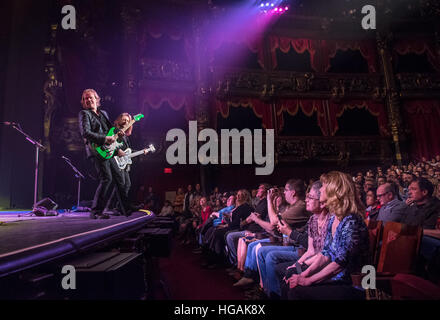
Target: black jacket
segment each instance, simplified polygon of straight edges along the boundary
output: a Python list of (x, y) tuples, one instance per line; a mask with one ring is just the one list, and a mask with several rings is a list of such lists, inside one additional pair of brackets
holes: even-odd
[(435, 229), (437, 221), (440, 216), (440, 200), (434, 197), (431, 197), (428, 202), (423, 205), (419, 206), (415, 204), (412, 205), (407, 208), (405, 216), (402, 223), (410, 225), (420, 226), (426, 229)]
[[(96, 151), (91, 147), (91, 143), (95, 143), (98, 145), (103, 145), (105, 142), (105, 138), (107, 134), (108, 130), (105, 129), (101, 123), (98, 117), (93, 114), (93, 111), (89, 110), (81, 110), (78, 116), (80, 133), (84, 141), (86, 147), (86, 151), (87, 157), (91, 157), (96, 155)], [(103, 114), (106, 121), (109, 129), (113, 126), (112, 125), (105, 110), (99, 110)]]

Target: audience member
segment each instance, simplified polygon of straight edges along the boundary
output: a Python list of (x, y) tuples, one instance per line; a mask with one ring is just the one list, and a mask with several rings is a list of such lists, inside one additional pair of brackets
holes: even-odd
[(334, 214), (330, 219), (323, 250), (301, 265), (297, 264), (286, 276), (286, 280), (282, 284), (283, 297), (294, 300), (299, 299), (303, 300), (322, 299), (326, 300), (335, 299), (360, 299), (366, 295), (354, 288), (351, 283), (351, 273), (360, 272), (361, 268), (368, 262), (368, 249), (369, 243), (368, 234), (363, 215), (366, 209), (356, 196), (355, 185), (349, 176), (345, 173), (333, 171), (321, 176), (322, 185), (320, 202), (325, 202), (328, 210)]
[[(301, 265), (316, 254), (322, 250), (326, 237), (328, 224), (330, 220), (330, 216), (324, 202), (320, 202), (322, 184), (319, 180), (312, 184), (309, 192), (306, 197), (306, 208), (312, 215), (304, 229), (300, 232), (297, 230), (293, 230), (287, 225), (283, 225), (279, 224), (280, 231), (284, 234), (288, 235), (293, 245), (290, 250), (283, 249), (267, 250), (271, 247), (262, 247), (258, 252), (257, 257), (261, 280), (261, 283), (267, 296), (274, 298), (278, 298), (281, 296), (280, 279), (276, 271), (279, 268), (284, 269), (293, 263), (297, 262)], [(300, 247), (308, 250), (301, 256), (298, 251)], [(287, 248), (285, 246), (278, 248)]]
[[(277, 189), (271, 189), (268, 193), (267, 202), (269, 217), (269, 224), (261, 220), (257, 215), (253, 214), (250, 215), (251, 219), (264, 228), (269, 232), (272, 232), (274, 236), (273, 240), (279, 239), (281, 235), (277, 235), (276, 231), (276, 227), (281, 220), (281, 224), (288, 224), (290, 228), (295, 229), (303, 227), (307, 222), (311, 214), (306, 209), (305, 200), (305, 185), (303, 181), (299, 179), (291, 179), (286, 182), (284, 190), (284, 196), (289, 205), (287, 209), (281, 213), (275, 211), (274, 204), (274, 199), (277, 194)], [(247, 286), (253, 283), (259, 278), (258, 269), (255, 250), (260, 242), (271, 242), (271, 238), (264, 239), (255, 241), (249, 244), (245, 264), (245, 271), (243, 277), (233, 286)]]
[(386, 221), (402, 222), (407, 208), (406, 204), (398, 199), (396, 189), (394, 185), (390, 183), (386, 183), (386, 184), (379, 186), (377, 190), (377, 198), (381, 206), (378, 215), (377, 220), (388, 222)]
[(173, 216), (174, 214), (174, 210), (172, 205), (170, 201), (168, 200), (167, 199), (164, 203), (164, 207), (163, 205), (161, 212), (160, 211), (159, 216)]
[(376, 193), (377, 192), (376, 188), (371, 188), (367, 190), (366, 197), (366, 203), (367, 207), (366, 212), (366, 218), (373, 221), (377, 219), (381, 206), (377, 198)]
[(437, 221), (440, 216), (440, 200), (434, 197), (433, 196), (434, 186), (428, 179), (422, 178), (417, 178), (410, 183), (409, 190), (409, 197), (407, 201), (408, 206), (404, 220), (401, 222), (410, 225), (416, 225), (421, 226), (425, 229), (435, 229), (436, 227)]

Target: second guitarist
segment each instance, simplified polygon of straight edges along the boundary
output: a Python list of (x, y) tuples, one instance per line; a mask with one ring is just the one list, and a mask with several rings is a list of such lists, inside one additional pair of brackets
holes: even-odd
[[(129, 192), (131, 185), (131, 181), (129, 173), (130, 169), (130, 165), (127, 165), (125, 169), (118, 169), (122, 178), (124, 185), (123, 191), (124, 193), (124, 197), (128, 198)], [(121, 129), (129, 123), (132, 119), (131, 115), (127, 113), (121, 113), (115, 121), (114, 124), (116, 128)], [(123, 150), (130, 148), (130, 144), (129, 137), (132, 133), (133, 125), (125, 133), (125, 134), (121, 139), (123, 144), (121, 148)], [(113, 203), (117, 194), (117, 189), (115, 185), (105, 208), (111, 210), (113, 207)], [(115, 158), (110, 159), (110, 161), (114, 162)], [(113, 215), (118, 215), (118, 213), (113, 213)], [(143, 152), (146, 154), (146, 151)]]
[[(106, 112), (100, 108), (100, 98), (94, 89), (85, 89), (82, 95), (81, 102), (83, 109), (79, 113), (79, 129), (85, 143), (87, 157), (93, 162), (98, 174), (99, 184), (95, 192), (90, 217), (93, 219), (99, 218), (108, 220), (109, 216), (103, 213), (109, 194), (110, 188), (113, 182), (115, 183), (121, 200), (121, 205), (123, 214), (128, 215), (135, 209), (130, 203), (125, 190), (125, 182), (120, 170), (117, 166), (115, 161), (111, 159), (104, 159), (98, 155), (92, 144), (102, 145), (105, 143), (109, 144), (114, 142), (115, 138), (111, 136), (105, 136), (112, 126)], [(115, 153), (120, 156), (126, 155), (120, 148)], [(120, 131), (117, 136), (124, 137), (124, 131)]]

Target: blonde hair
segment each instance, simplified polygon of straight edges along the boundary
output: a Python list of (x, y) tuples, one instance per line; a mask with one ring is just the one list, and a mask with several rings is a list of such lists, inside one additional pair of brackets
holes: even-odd
[[(123, 113), (119, 115), (114, 122), (114, 125), (117, 127), (119, 127), (119, 122), (121, 121), (122, 117), (127, 116), (131, 122), (132, 118), (132, 116), (128, 113)], [(133, 126), (130, 126), (130, 128), (126, 130), (125, 134), (127, 135), (125, 136), (130, 136), (132, 134)]]
[(100, 104), (100, 101), (101, 99), (97, 93), (94, 89), (85, 89), (82, 94), (81, 99), (81, 104), (85, 109), (84, 96), (85, 94), (91, 92), (95, 97), (97, 101), (97, 105), (99, 108)]
[(321, 175), (320, 180), (322, 183), (326, 185), (325, 191), (327, 196), (326, 205), (329, 211), (334, 214), (339, 219), (341, 219), (348, 215), (353, 213), (361, 215), (363, 217), (365, 213), (365, 207), (362, 203), (358, 195), (358, 192), (352, 179), (349, 174), (337, 171), (333, 171)]
[[(244, 202), (250, 204), (251, 196), (248, 190), (244, 189), (240, 189), (237, 193), (241, 191), (243, 193), (244, 197)], [(237, 197), (236, 198), (237, 200)]]

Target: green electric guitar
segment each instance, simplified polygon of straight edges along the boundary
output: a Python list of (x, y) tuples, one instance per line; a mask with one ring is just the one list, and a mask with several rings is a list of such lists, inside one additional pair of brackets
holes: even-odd
[[(92, 144), (93, 147), (101, 157), (105, 159), (109, 159), (113, 157), (115, 150), (123, 145), (123, 143), (118, 141), (118, 134), (114, 131), (116, 131), (116, 127), (112, 127), (109, 131), (106, 136), (112, 136), (117, 140), (111, 144), (106, 144), (99, 146), (95, 144)], [(144, 115), (143, 114), (139, 114), (134, 116), (132, 120), (125, 126), (121, 129), (124, 132), (130, 128), (136, 121), (138, 121), (144, 117)]]

